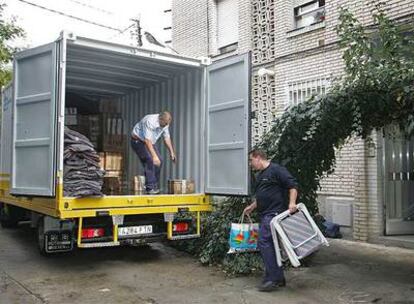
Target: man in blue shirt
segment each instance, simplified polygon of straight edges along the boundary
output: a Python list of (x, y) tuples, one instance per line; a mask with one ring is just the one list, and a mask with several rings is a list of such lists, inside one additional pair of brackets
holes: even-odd
[(165, 144), (169, 152), (171, 160), (175, 163), (176, 157), (170, 136), (169, 130), (169, 126), (172, 120), (172, 115), (168, 112), (163, 112), (159, 114), (153, 114), (147, 115), (135, 125), (131, 133), (131, 146), (140, 159), (144, 167), (144, 171), (146, 182), (145, 186), (148, 194), (159, 194), (159, 180), (162, 161), (159, 151), (155, 144), (160, 137), (163, 136)]
[(250, 214), (255, 208), (259, 212), (260, 218), (260, 225), (258, 245), (260, 251), (265, 265), (265, 274), (263, 282), (259, 287), (259, 291), (272, 291), (286, 284), (282, 268), (278, 266), (276, 259), (275, 249), (270, 228), (270, 222), (276, 215), (288, 209), (292, 212), (296, 212), (296, 201), (298, 193), (297, 190), (298, 186), (295, 178), (284, 167), (269, 161), (265, 153), (259, 150), (252, 150), (249, 155), (249, 159), (252, 169), (258, 171), (255, 182), (255, 197), (252, 203), (244, 209), (245, 214)]

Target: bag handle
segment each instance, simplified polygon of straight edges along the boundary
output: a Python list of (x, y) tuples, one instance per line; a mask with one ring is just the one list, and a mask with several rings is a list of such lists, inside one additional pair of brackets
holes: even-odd
[(249, 222), (251, 223), (249, 224), (253, 224), (253, 222), (249, 214), (246, 214), (243, 210), (243, 212), (239, 220), (239, 224), (245, 223), (244, 222), (245, 215), (247, 217)]

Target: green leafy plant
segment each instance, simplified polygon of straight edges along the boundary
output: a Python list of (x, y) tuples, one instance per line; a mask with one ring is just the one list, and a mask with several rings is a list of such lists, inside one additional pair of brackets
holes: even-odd
[(0, 2), (0, 87), (6, 85), (11, 79), (12, 72), (11, 71), (11, 67), (9, 64), (11, 60), (13, 55), (18, 49), (9, 45), (9, 42), (19, 37), (23, 37), (24, 33), (23, 29), (15, 24), (15, 20), (9, 20), (9, 21), (4, 18), (4, 12), (5, 4)]

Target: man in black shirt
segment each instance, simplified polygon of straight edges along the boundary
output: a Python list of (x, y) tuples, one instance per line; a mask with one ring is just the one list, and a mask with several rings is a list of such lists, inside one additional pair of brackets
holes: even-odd
[(265, 265), (265, 276), (263, 281), (259, 288), (260, 291), (271, 291), (275, 290), (286, 285), (282, 268), (277, 265), (275, 250), (270, 227), (270, 222), (276, 215), (289, 209), (292, 213), (296, 211), (297, 187), (296, 179), (284, 167), (269, 161), (265, 153), (259, 150), (252, 150), (249, 155), (249, 159), (252, 169), (258, 171), (254, 187), (255, 197), (252, 203), (244, 209), (245, 214), (250, 214), (253, 210), (257, 209), (260, 216), (260, 225), (258, 245), (260, 251)]

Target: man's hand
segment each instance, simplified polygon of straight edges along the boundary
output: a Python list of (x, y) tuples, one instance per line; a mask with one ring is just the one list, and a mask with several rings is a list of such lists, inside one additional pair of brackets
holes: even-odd
[(292, 214), (297, 211), (297, 207), (296, 203), (291, 203), (288, 208), (291, 214)]
[(175, 153), (171, 153), (170, 156), (171, 160), (175, 163), (176, 161), (176, 157)]
[(153, 159), (153, 162), (155, 166), (160, 167), (161, 166), (161, 162), (159, 158), (157, 157), (159, 156), (155, 156)]
[(295, 211), (296, 213), (297, 208), (296, 204), (298, 193), (297, 189), (293, 188), (289, 189), (289, 204), (288, 209), (292, 215)]
[(257, 205), (256, 202), (253, 202), (253, 203), (249, 205), (245, 208), (243, 212), (247, 215), (250, 215), (253, 210), (256, 209)]

